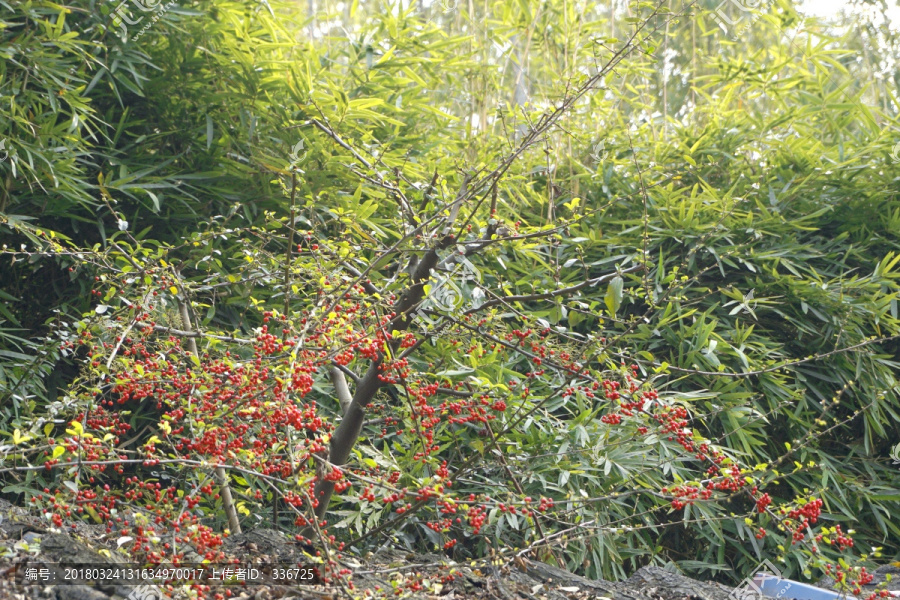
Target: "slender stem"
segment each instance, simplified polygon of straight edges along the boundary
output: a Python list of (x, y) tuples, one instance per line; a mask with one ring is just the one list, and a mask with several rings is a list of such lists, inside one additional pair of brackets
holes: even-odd
[[(284, 307), (283, 313), (286, 319), (290, 309), (290, 278), (292, 259), (292, 252), (294, 243), (295, 221), (295, 207), (297, 180), (297, 174), (295, 169), (292, 169), (291, 174), (290, 213), (288, 226), (289, 230), (285, 264), (284, 281)], [(282, 338), (283, 343), (287, 337), (287, 329)]]
[[(215, 470), (215, 475), (219, 486), (224, 509), (228, 520), (231, 531), (236, 534), (242, 533), (237, 512), (228, 482), (228, 477), (224, 467), (218, 466)], [(178, 306), (183, 326), (188, 330), (194, 330), (188, 309), (186, 300), (177, 297)], [(199, 357), (195, 336), (186, 337), (189, 352)], [(182, 284), (182, 292), (186, 294)]]

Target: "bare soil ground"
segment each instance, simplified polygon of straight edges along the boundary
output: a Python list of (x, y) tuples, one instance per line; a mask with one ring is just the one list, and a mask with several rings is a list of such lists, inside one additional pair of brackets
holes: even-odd
[[(734, 600), (733, 589), (717, 583), (697, 581), (658, 567), (643, 567), (624, 583), (589, 580), (545, 564), (524, 558), (486, 563), (456, 564), (443, 556), (409, 553), (388, 550), (365, 558), (343, 557), (354, 583), (353, 596), (363, 597), (367, 590), (375, 597), (397, 597), (393, 591), (401, 589), (404, 598), (443, 600), (471, 599), (504, 600)], [(72, 532), (60, 533), (49, 530), (45, 522), (0, 499), (0, 600), (161, 600), (159, 587), (124, 585), (118, 582), (85, 585), (30, 583), (25, 580), (25, 570), (67, 561), (99, 566), (126, 562), (115, 550), (116, 540), (104, 537), (105, 527), (101, 525), (78, 525)], [(303, 549), (285, 534), (269, 529), (255, 529), (227, 538), (224, 551), (244, 563), (267, 564), (304, 562)], [(347, 587), (304, 582), (291, 585), (262, 584), (230, 587), (214, 586), (198, 595), (202, 598), (237, 598), (243, 600), (337, 600), (348, 595)], [(165, 592), (165, 597), (188, 597), (182, 591)]]

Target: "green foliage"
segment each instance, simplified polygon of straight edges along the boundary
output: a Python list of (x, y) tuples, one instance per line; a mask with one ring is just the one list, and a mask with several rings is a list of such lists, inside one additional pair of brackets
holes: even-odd
[[(897, 513), (899, 496), (871, 491), (896, 487), (897, 473), (885, 460), (898, 432), (898, 273), (896, 168), (889, 159), (892, 141), (874, 122), (872, 110), (857, 95), (828, 99), (846, 93), (823, 75), (834, 72), (813, 52), (809, 63), (819, 65), (811, 72), (784, 64), (776, 85), (739, 74), (721, 78), (719, 99), (695, 114), (690, 124), (671, 123), (671, 146), (634, 146), (634, 156), (613, 146), (597, 177), (604, 182), (599, 199), (621, 197), (614, 207), (581, 224), (572, 234), (584, 236), (582, 251), (587, 265), (603, 265), (622, 256), (646, 257), (652, 269), (645, 275), (630, 275), (624, 313), (608, 332), (627, 346), (620, 351), (652, 372), (661, 368), (674, 376), (667, 389), (684, 393), (709, 390), (694, 406), (707, 414), (705, 431), (752, 462), (768, 463), (784, 454), (784, 445), (820, 429), (815, 446), (796, 454), (797, 473), (778, 487), (785, 496), (807, 489), (823, 495), (835, 522), (853, 521), (871, 547), (900, 534), (888, 515)], [(764, 107), (749, 110), (744, 99), (763, 95), (787, 108), (773, 115)], [(698, 553), (711, 569), (722, 562), (717, 546), (698, 541)], [(596, 331), (605, 318), (579, 316), (576, 331)], [(667, 282), (685, 281), (675, 294), (667, 294)], [(742, 567), (748, 569), (758, 558), (746, 552)], [(582, 299), (581, 306), (596, 307), (603, 298)], [(836, 393), (847, 386), (838, 406), (831, 406)], [(802, 562), (788, 568), (789, 575), (802, 571)], [(740, 532), (726, 527), (724, 533), (740, 537)], [(721, 536), (724, 529), (714, 524), (711, 530)], [(650, 131), (633, 134), (645, 140)]]

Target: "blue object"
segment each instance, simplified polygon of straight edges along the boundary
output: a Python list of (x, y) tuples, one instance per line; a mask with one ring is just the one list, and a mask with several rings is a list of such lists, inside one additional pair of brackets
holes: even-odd
[(753, 585), (765, 596), (781, 600), (840, 600), (848, 597), (833, 591), (820, 588), (810, 585), (778, 577), (765, 572), (756, 574), (753, 579)]

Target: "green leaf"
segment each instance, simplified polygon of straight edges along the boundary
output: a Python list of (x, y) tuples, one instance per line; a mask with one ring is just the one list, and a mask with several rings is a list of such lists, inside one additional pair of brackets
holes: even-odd
[(212, 144), (214, 135), (214, 127), (212, 118), (208, 113), (205, 118), (206, 120), (206, 149), (209, 150)]
[(618, 310), (621, 305), (623, 295), (624, 281), (622, 277), (617, 275), (609, 282), (604, 300), (606, 306), (611, 316), (615, 317)]

